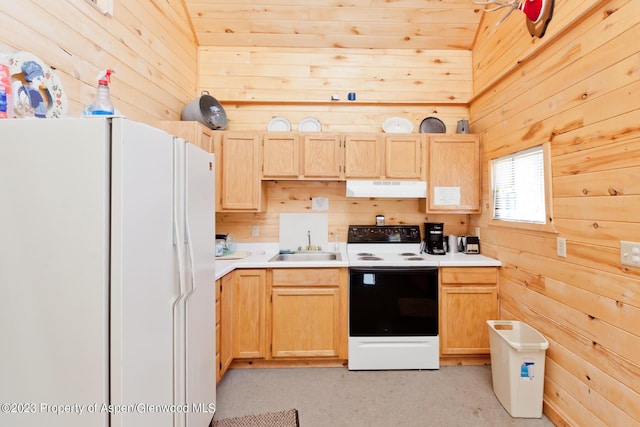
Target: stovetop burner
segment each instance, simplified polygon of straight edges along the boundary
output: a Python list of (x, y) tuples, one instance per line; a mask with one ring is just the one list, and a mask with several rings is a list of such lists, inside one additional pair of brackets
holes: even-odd
[(437, 263), (430, 256), (421, 254), (420, 226), (414, 225), (372, 226), (355, 226), (349, 225), (347, 251), (350, 261), (350, 267), (357, 268), (375, 268), (379, 267), (388, 268), (403, 268), (412, 269), (437, 266)]

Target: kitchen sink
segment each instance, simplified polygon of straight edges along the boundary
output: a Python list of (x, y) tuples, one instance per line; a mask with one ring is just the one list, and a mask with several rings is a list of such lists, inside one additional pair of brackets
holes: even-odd
[(340, 261), (343, 259), (339, 253), (323, 252), (293, 252), (295, 253), (277, 254), (268, 261), (295, 262), (301, 262), (324, 261)]

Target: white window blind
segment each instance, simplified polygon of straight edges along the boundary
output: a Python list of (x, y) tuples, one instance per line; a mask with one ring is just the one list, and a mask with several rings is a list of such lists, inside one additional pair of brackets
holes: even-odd
[(499, 220), (528, 222), (545, 224), (546, 220), (545, 197), (545, 182), (544, 155), (542, 146), (535, 147), (492, 160), (493, 210), (493, 218)]

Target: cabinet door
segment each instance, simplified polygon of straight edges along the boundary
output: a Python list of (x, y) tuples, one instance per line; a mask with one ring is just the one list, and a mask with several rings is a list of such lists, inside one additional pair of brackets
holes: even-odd
[(305, 178), (317, 178), (338, 179), (343, 177), (342, 170), (342, 155), (343, 157), (341, 136), (337, 135), (318, 135), (314, 136), (306, 135), (303, 138), (303, 174)]
[(494, 267), (446, 267), (440, 269), (440, 339), (441, 355), (467, 355), (490, 354), (489, 333), (486, 321), (499, 318), (498, 289), (498, 269)]
[(457, 355), (490, 354), (489, 332), (486, 320), (498, 319), (498, 293), (497, 286), (443, 286), (441, 288), (441, 326), (440, 331), (441, 353), (445, 355)]
[(448, 136), (433, 136), (429, 137), (428, 170), (428, 199), (427, 212), (479, 213), (481, 209), (480, 202), (480, 158), (479, 139), (477, 135), (450, 135)]
[(219, 354), (218, 368), (220, 378), (223, 376), (233, 359), (233, 318), (234, 308), (233, 303), (234, 273), (232, 272), (222, 277), (219, 281), (220, 304), (219, 309), (219, 315), (220, 337), (218, 350)]
[(266, 277), (265, 270), (258, 270), (247, 269), (234, 271), (233, 305), (234, 309), (233, 328), (233, 358), (264, 358), (266, 354)]
[(215, 283), (215, 309), (216, 319), (215, 323), (216, 343), (216, 383), (218, 383), (222, 377), (221, 373), (220, 356), (221, 343), (220, 345), (221, 338), (220, 321), (221, 316), (220, 313), (221, 308), (220, 305), (220, 291), (221, 281), (219, 278)]
[(271, 320), (272, 324), (271, 338), (272, 348), (271, 354), (275, 358), (296, 358), (335, 357), (347, 359), (348, 329), (347, 323), (348, 313), (347, 301), (348, 297), (348, 270), (344, 268), (288, 268), (271, 270), (272, 292)]
[(255, 134), (227, 133), (222, 136), (219, 156), (222, 170), (221, 177), (222, 182), (219, 197), (221, 210), (240, 211), (256, 211), (263, 210), (264, 198), (262, 192), (262, 183), (260, 179), (261, 163), (259, 137)]
[(345, 138), (345, 178), (361, 178), (380, 179), (382, 175), (381, 170), (382, 163), (381, 162), (383, 150), (380, 136), (374, 135), (347, 135)]
[(292, 287), (273, 287), (272, 292), (272, 354), (273, 358), (284, 357), (333, 357), (339, 355), (340, 335), (340, 317), (339, 288), (315, 287), (296, 288)]
[(423, 147), (423, 135), (408, 134), (410, 135), (385, 136), (385, 177), (388, 179), (423, 179), (422, 166), (424, 154)]
[(278, 135), (268, 134), (263, 137), (262, 146), (263, 154), (262, 179), (295, 179), (299, 177), (300, 171), (300, 155), (298, 135), (292, 134)]

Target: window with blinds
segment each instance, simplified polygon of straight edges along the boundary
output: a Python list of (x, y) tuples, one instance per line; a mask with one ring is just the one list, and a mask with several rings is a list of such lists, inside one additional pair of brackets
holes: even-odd
[(545, 189), (545, 170), (543, 145), (541, 145), (491, 160), (493, 203), (493, 219), (506, 221), (523, 222), (539, 224), (546, 224), (547, 212)]

